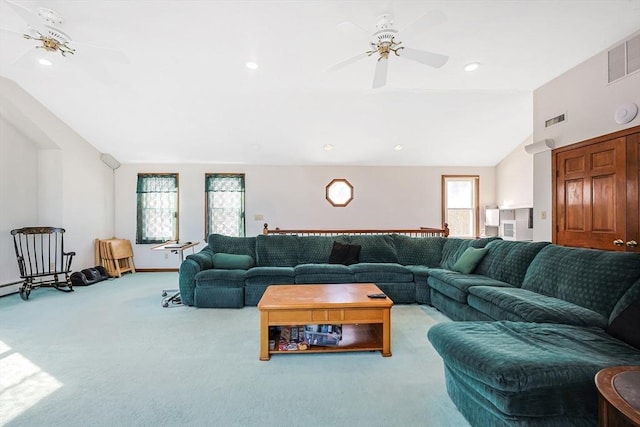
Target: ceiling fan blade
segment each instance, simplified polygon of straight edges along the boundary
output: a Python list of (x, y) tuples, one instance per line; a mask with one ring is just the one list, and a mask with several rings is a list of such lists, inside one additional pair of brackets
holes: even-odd
[(367, 52), (363, 52), (353, 57), (334, 65), (327, 69), (328, 72), (333, 72), (346, 67), (368, 56), (369, 56)]
[(4, 0), (25, 22), (30, 26), (42, 33), (45, 33), (44, 28), (44, 24), (38, 16), (36, 12), (10, 0)]
[(399, 30), (399, 35), (401, 35), (403, 39), (412, 37), (420, 33), (443, 23), (447, 21), (446, 15), (442, 12), (438, 10), (434, 10), (427, 13), (403, 29)]
[(338, 30), (345, 36), (350, 37), (355, 34), (360, 37), (365, 37), (367, 40), (372, 38), (372, 32), (368, 31), (361, 26), (351, 21), (346, 21), (337, 25)]
[(70, 44), (80, 46), (84, 46), (88, 48), (94, 52), (99, 53), (102, 59), (104, 59), (122, 64), (130, 64), (130, 60), (122, 51), (91, 44), (82, 42), (74, 41)]
[(372, 88), (376, 89), (374, 88), (379, 88), (385, 85), (387, 80), (388, 63), (388, 59), (381, 57), (377, 62), (374, 77)]
[(439, 68), (443, 66), (448, 60), (449, 56), (405, 47), (403, 49), (398, 51), (399, 56), (408, 59), (419, 62), (423, 64), (431, 66), (435, 68)]
[(22, 38), (24, 36), (24, 32), (21, 32), (13, 30), (6, 28), (0, 27), (0, 32), (3, 32), (8, 33), (12, 35), (18, 36)]

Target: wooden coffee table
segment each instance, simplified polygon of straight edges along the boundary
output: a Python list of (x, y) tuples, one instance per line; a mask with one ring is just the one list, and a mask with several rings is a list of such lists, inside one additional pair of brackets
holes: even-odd
[[(342, 352), (353, 351), (381, 351), (384, 357), (391, 357), (390, 332), (390, 312), (393, 302), (389, 298), (381, 299), (370, 298), (366, 295), (381, 293), (380, 289), (373, 283), (359, 283), (357, 284), (319, 284), (273, 285), (268, 287), (258, 304), (260, 312), (260, 360), (268, 361), (271, 354), (280, 353)], [(269, 326), (280, 326), (309, 325), (307, 324), (342, 324), (342, 339), (337, 347), (310, 346), (305, 350), (278, 350), (277, 342), (274, 349), (269, 350)]]

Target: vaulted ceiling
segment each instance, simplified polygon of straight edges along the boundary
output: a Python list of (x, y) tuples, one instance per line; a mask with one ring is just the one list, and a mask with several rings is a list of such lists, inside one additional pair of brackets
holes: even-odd
[[(69, 37), (76, 54), (64, 56), (35, 47), (39, 42), (21, 37), (28, 29), (24, 14), (0, 0), (0, 75), (12, 79), (101, 152), (110, 153), (122, 163), (151, 162), (325, 165), (430, 165), (493, 166), (532, 134), (532, 91), (538, 87), (640, 29), (640, 0), (386, 1), (215, 1), (69, 0), (13, 1), (29, 10), (50, 9), (65, 20), (59, 26)], [(386, 86), (371, 88), (378, 55), (367, 56), (340, 70), (328, 71), (332, 66), (368, 50), (379, 15), (390, 14), (403, 46), (449, 55), (447, 63), (439, 69), (390, 54)], [(429, 28), (418, 18), (438, 10), (447, 20)], [(481, 66), (470, 73), (462, 68), (475, 61)], [(259, 65), (254, 71), (245, 66), (249, 60)], [(52, 65), (40, 65), (41, 58), (47, 58)]]

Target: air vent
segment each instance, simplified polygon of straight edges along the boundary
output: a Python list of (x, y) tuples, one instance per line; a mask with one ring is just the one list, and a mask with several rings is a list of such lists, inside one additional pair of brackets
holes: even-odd
[(545, 128), (548, 127), (549, 127), (558, 123), (564, 122), (566, 119), (566, 113), (565, 115), (564, 113), (552, 118), (545, 121)]
[(610, 83), (639, 70), (640, 70), (640, 34), (607, 51), (608, 53), (608, 82)]

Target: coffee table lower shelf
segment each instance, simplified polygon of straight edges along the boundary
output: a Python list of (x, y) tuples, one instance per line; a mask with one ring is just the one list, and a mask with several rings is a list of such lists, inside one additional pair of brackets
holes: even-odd
[[(342, 326), (342, 338), (338, 346), (321, 346), (309, 345), (306, 350), (269, 350), (269, 354), (318, 353), (341, 352), (366, 351), (384, 351), (383, 340), (383, 324), (346, 324)], [(391, 356), (390, 353), (383, 356)]]
[[(289, 353), (290, 354), (326, 352), (381, 351), (382, 356), (387, 357), (391, 356), (391, 333), (390, 312), (393, 302), (389, 298), (373, 299), (367, 295), (382, 292), (374, 283), (358, 283), (356, 284), (330, 284), (272, 285), (267, 288), (258, 305), (260, 313), (260, 360), (266, 361), (270, 359), (271, 354)], [(342, 339), (337, 347), (310, 346), (305, 350), (280, 350), (276, 347), (270, 350), (269, 341), (270, 327), (283, 326), (302, 326), (319, 324), (342, 325)]]

